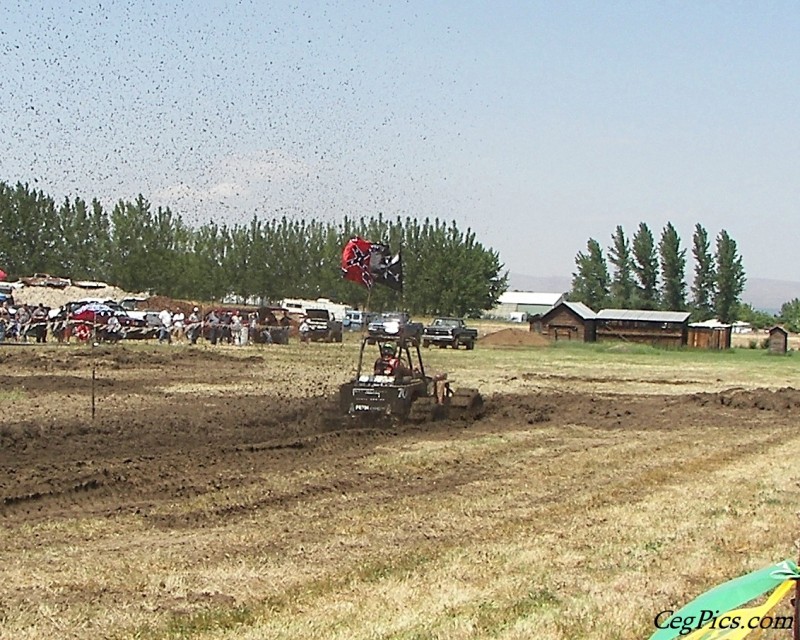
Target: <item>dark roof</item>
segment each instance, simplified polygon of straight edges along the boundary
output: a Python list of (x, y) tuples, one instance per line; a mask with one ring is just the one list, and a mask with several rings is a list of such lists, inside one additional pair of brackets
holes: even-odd
[(788, 335), (788, 331), (783, 327), (779, 325), (777, 325), (769, 329), (769, 333), (771, 334), (776, 331), (781, 331), (783, 334)]
[(541, 319), (551, 318), (555, 314), (564, 306), (581, 319), (584, 320), (591, 320), (595, 319), (596, 315), (594, 311), (586, 305), (580, 302), (562, 301), (553, 307), (545, 313), (541, 315)]
[(564, 301), (562, 304), (566, 306), (584, 320), (589, 319), (595, 319), (597, 315), (593, 310), (583, 303), (579, 302)]
[(613, 320), (630, 321), (683, 323), (689, 319), (690, 312), (657, 311), (647, 310), (609, 309), (604, 309), (599, 312), (596, 317), (599, 320)]

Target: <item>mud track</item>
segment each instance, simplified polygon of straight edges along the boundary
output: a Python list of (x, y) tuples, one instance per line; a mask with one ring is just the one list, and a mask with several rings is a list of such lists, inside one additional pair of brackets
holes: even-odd
[[(324, 388), (310, 384), (306, 394), (287, 376), (278, 375), (265, 387), (254, 382), (253, 371), (263, 366), (263, 356), (236, 357), (208, 350), (169, 352), (100, 349), (94, 352), (67, 350), (18, 350), (0, 352), (4, 373), (0, 378), (0, 386), (10, 398), (0, 426), (0, 516), (7, 525), (81, 515), (109, 516), (134, 512), (163, 527), (201, 526), (237, 516), (237, 512), (299, 502), (313, 495), (367, 485), (381, 493), (426, 491), (425, 484), (410, 482), (399, 488), (391, 477), (352, 475), (353, 461), (387, 442), (419, 437), (449, 439), (461, 437), (466, 427), (498, 433), (544, 422), (621, 430), (634, 423), (639, 429), (667, 430), (693, 424), (724, 428), (747, 421), (750, 428), (795, 420), (800, 413), (800, 390), (733, 390), (722, 393), (657, 396), (598, 396), (587, 394), (495, 395), (486, 399), (486, 413), (479, 423), (449, 421), (421, 424), (357, 426), (335, 413), (334, 382)], [(289, 475), (298, 468), (324, 470), (329, 481), (292, 490), (264, 489), (258, 499), (243, 505), (173, 515), (162, 506), (218, 491), (258, 485), (265, 474), (281, 471)], [(479, 477), (482, 469), (459, 467), (436, 487), (439, 492)], [(91, 416), (92, 368), (96, 371), (93, 391), (97, 398), (95, 418)], [(213, 394), (202, 391), (215, 384)]]

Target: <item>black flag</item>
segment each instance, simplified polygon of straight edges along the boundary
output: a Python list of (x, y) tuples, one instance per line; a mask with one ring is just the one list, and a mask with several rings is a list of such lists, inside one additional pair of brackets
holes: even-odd
[(379, 266), (373, 271), (375, 282), (387, 286), (396, 291), (403, 292), (403, 279), (402, 258), (401, 253), (394, 255), (388, 254)]

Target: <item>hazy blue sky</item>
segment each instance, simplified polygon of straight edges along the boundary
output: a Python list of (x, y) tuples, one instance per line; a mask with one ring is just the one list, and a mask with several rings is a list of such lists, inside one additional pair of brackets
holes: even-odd
[(142, 193), (155, 205), (168, 206), (191, 222), (248, 220), (253, 214), (325, 217), (386, 215), (438, 216), (473, 228), (513, 272), (541, 276), (570, 275), (576, 255), (593, 236), (606, 248), (617, 223), (632, 235), (640, 221), (647, 221), (657, 238), (667, 221), (673, 221), (690, 255), (693, 226), (699, 221), (713, 236), (724, 227), (739, 244), (748, 276), (794, 280), (800, 221), (800, 11), (799, 2), (468, 2), (309, 2), (255, 1), (45, 2), (4, 0), (0, 36), (0, 180), (25, 182), (54, 196), (98, 197), (107, 206)]

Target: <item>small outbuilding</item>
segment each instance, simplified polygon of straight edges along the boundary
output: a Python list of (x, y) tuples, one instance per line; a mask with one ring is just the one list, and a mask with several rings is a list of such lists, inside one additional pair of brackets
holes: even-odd
[(606, 340), (615, 340), (648, 344), (661, 347), (679, 347), (687, 345), (689, 312), (615, 309), (603, 309), (596, 315), (596, 337), (597, 341)]
[(722, 323), (715, 319), (702, 322), (688, 324), (688, 346), (693, 348), (704, 349), (719, 350), (730, 349), (731, 345), (732, 329), (732, 325)]
[(596, 314), (591, 308), (580, 302), (562, 301), (542, 316), (540, 322), (542, 334), (554, 341), (566, 341), (595, 342), (595, 324)]
[(788, 349), (788, 331), (781, 326), (774, 326), (769, 330), (768, 347), (769, 353), (778, 354), (786, 354)]

